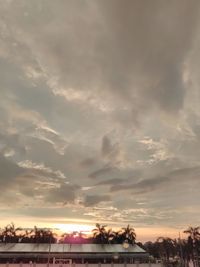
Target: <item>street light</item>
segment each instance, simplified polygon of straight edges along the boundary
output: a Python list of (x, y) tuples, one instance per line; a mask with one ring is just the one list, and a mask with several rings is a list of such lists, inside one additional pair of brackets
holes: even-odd
[(49, 245), (48, 256), (47, 267), (49, 267), (50, 259), (51, 245), (51, 235), (49, 241)]
[(127, 240), (125, 240), (122, 245), (124, 247), (122, 248), (128, 249), (129, 248), (129, 244)]

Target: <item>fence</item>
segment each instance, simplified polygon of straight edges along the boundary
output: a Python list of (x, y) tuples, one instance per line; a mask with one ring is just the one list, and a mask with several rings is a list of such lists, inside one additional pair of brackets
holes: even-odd
[[(55, 263), (53, 264), (49, 264), (49, 267), (162, 267), (162, 264), (160, 263), (153, 264), (151, 263), (144, 263), (126, 264), (128, 263), (121, 264), (113, 263), (109, 264), (105, 264), (101, 263), (97, 264), (87, 263), (83, 264), (79, 264), (71, 263), (73, 264), (65, 263)], [(10, 263), (6, 263), (4, 264), (0, 264), (0, 267), (48, 267), (48, 264), (32, 263), (26, 264), (28, 263), (22, 263), (16, 264)]]

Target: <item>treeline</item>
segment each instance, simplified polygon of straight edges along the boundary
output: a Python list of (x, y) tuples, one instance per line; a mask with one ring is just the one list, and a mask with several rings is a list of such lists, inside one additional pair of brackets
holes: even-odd
[(7, 225), (3, 228), (0, 228), (0, 242), (5, 243), (56, 243), (57, 241), (57, 237), (56, 233), (52, 232), (52, 230), (47, 228), (46, 229), (42, 229), (35, 226), (34, 227), (34, 228), (29, 230), (19, 227), (15, 227), (14, 223), (12, 223)]
[(200, 227), (190, 227), (183, 232), (188, 236), (184, 239), (174, 239), (166, 237), (159, 237), (155, 242), (149, 241), (144, 243), (136, 242), (136, 234), (134, 229), (129, 225), (117, 231), (113, 231), (112, 229), (107, 229), (106, 225), (95, 224), (97, 225), (92, 231), (92, 235), (90, 236), (84, 234), (84, 233), (76, 231), (71, 233), (65, 233), (59, 236), (50, 229), (42, 229), (35, 226), (33, 229), (28, 230), (17, 227), (12, 223), (0, 229), (0, 242), (5, 243), (49, 243), (47, 244), (55, 243), (59, 243), (82, 244), (86, 243), (109, 244), (122, 244), (128, 246), (127, 244), (137, 244), (141, 247), (145, 249), (151, 255), (152, 259), (161, 259), (169, 263), (170, 259), (173, 260), (188, 262), (192, 260), (194, 263), (198, 261), (200, 254)]
[(123, 228), (118, 231), (114, 231), (111, 229), (107, 230), (105, 225), (96, 224), (96, 227), (92, 230), (92, 234), (90, 237), (82, 232), (75, 231), (71, 233), (63, 233), (60, 237), (54, 232), (50, 229), (46, 228), (39, 228), (35, 226), (34, 228), (29, 230), (18, 227), (15, 227), (14, 223), (12, 223), (0, 229), (0, 242), (9, 243), (72, 243), (80, 243), (78, 244), (87, 243), (116, 244), (120, 244), (124, 243), (134, 244), (136, 239), (136, 234), (134, 229), (128, 225), (128, 226)]
[(139, 242), (139, 245), (145, 249), (154, 259), (161, 259), (166, 262), (173, 261), (181, 262), (185, 264), (184, 266), (188, 266), (188, 262), (191, 261), (193, 262), (193, 266), (199, 266), (200, 254), (200, 227), (190, 227), (184, 231), (182, 232), (188, 235), (185, 239), (174, 239), (166, 237), (160, 237), (154, 242), (149, 241), (143, 244)]

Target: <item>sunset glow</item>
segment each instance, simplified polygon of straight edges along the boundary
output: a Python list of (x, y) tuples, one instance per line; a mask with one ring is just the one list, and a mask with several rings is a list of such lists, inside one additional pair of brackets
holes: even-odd
[(58, 232), (83, 232), (90, 233), (97, 223), (104, 225), (115, 230), (131, 225), (135, 230), (138, 240), (153, 240), (164, 235), (176, 238), (189, 226), (198, 226), (200, 222), (199, 206), (200, 176), (200, 51), (200, 1), (194, 0), (159, 1), (121, 0), (68, 0), (64, 1), (46, 0), (0, 0), (0, 189), (0, 229), (12, 222), (19, 227), (33, 228), (50, 228)]
[(67, 232), (72, 233), (70, 232), (74, 232), (78, 231), (76, 232), (90, 233), (94, 227), (94, 226), (83, 224), (57, 224), (56, 223), (55, 228), (57, 228), (63, 232)]

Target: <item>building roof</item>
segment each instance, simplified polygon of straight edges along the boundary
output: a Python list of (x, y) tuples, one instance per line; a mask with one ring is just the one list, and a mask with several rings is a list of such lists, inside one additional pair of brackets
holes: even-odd
[(142, 248), (135, 244), (134, 245), (130, 245), (128, 248), (124, 248), (121, 244), (51, 244), (51, 248), (49, 244), (38, 244), (16, 243), (10, 243), (6, 244), (2, 243), (0, 245), (0, 254), (9, 253), (49, 253), (49, 248), (51, 253), (67, 253), (71, 254), (75, 253), (88, 254), (111, 254), (116, 253), (135, 254), (133, 253), (140, 254), (146, 254), (146, 251), (142, 249)]

